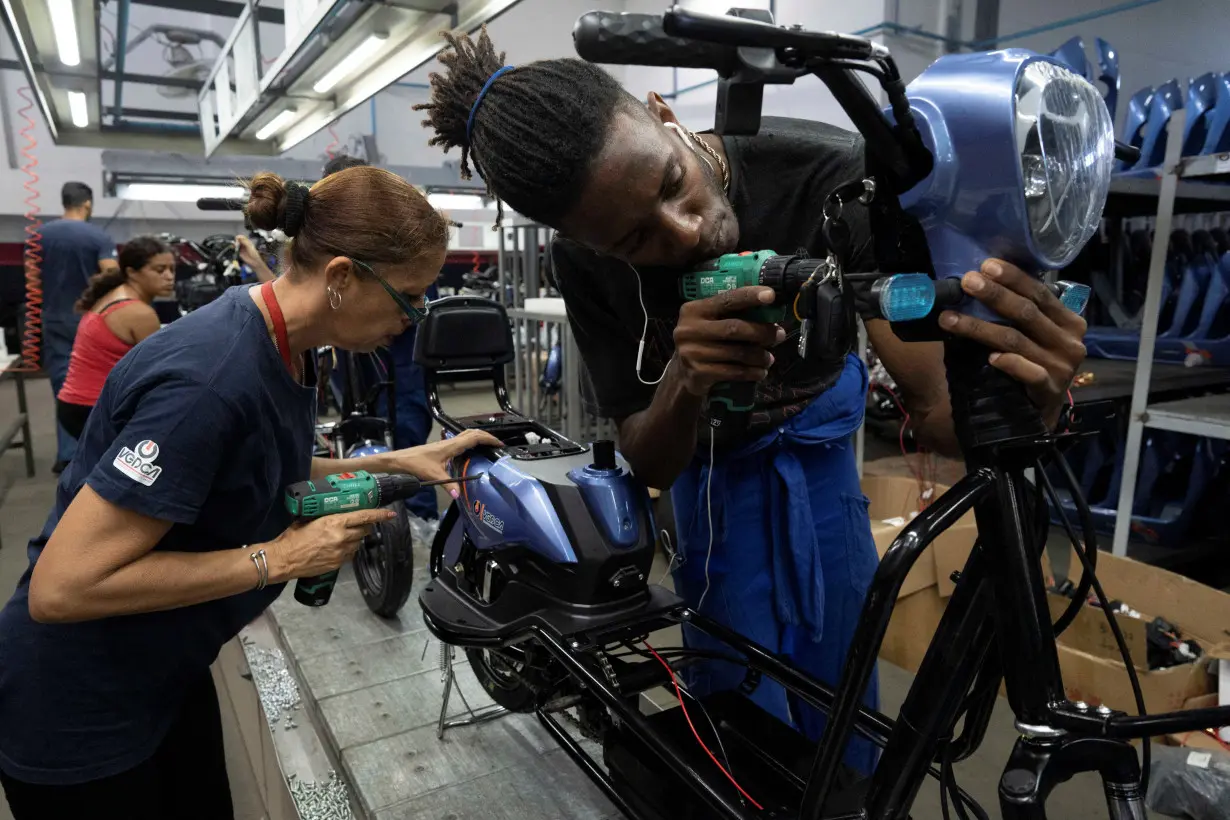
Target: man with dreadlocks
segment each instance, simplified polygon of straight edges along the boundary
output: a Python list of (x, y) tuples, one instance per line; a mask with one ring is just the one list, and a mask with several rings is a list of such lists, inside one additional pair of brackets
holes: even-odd
[[(431, 101), (424, 105), (435, 146), (461, 148), (463, 174), (473, 165), (494, 195), (518, 212), (560, 232), (551, 249), (554, 273), (596, 394), (595, 411), (618, 421), (622, 453), (644, 482), (671, 490), (680, 542), (675, 586), (690, 604), (831, 684), (837, 681), (877, 559), (850, 441), (862, 419), (868, 376), (858, 355), (804, 362), (789, 337), (799, 329), (792, 318), (782, 328), (731, 318), (774, 297), (768, 288), (751, 287), (684, 304), (677, 292), (678, 274), (700, 261), (737, 250), (806, 249), (813, 257), (826, 254), (821, 209), (828, 193), (864, 174), (862, 137), (822, 123), (764, 117), (758, 136), (735, 138), (689, 132), (656, 92), (642, 105), (599, 67), (577, 59), (552, 59), (510, 68), (483, 31), (477, 41), (447, 33), (450, 48), (439, 57), (448, 72), (431, 76)], [(965, 291), (1014, 323), (1010, 328), (947, 312), (940, 321), (947, 330), (990, 346), (992, 365), (1020, 380), (1053, 425), (1069, 384), (1084, 356), (1084, 322), (1013, 265), (991, 259), (962, 279)], [(939, 452), (957, 454), (940, 344), (904, 344), (869, 311), (865, 292), (861, 300), (869, 337), (899, 387), (916, 438)], [(751, 422), (737, 432), (712, 431), (703, 421), (706, 393), (717, 381), (759, 382)], [(751, 695), (756, 704), (815, 738), (823, 730), (823, 716), (766, 681)], [(849, 211), (853, 252), (843, 262), (848, 271), (874, 271), (869, 225), (856, 209)], [(728, 663), (688, 669), (695, 693), (738, 687), (744, 674)], [(871, 745), (855, 740), (846, 762), (866, 772), (875, 761)], [(684, 629), (687, 643), (707, 647), (705, 636)], [(877, 703), (874, 682), (865, 702)]]

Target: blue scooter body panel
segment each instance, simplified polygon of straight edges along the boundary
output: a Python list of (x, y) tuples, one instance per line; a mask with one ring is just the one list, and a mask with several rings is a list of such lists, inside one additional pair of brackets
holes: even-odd
[(1205, 141), (1199, 153), (1205, 155), (1230, 151), (1230, 72), (1214, 76), (1215, 100), (1209, 119)]
[(1185, 102), (1186, 119), (1183, 138), (1182, 156), (1193, 156), (1201, 153), (1208, 134), (1209, 124), (1217, 97), (1217, 74), (1211, 72), (1192, 79), (1189, 84)]
[(1095, 40), (1098, 54), (1099, 73), (1098, 80), (1103, 83), (1105, 87), (1104, 96), (1112, 123), (1117, 115), (1117, 103), (1121, 89), (1119, 58), (1117, 50), (1107, 41), (1099, 37)]

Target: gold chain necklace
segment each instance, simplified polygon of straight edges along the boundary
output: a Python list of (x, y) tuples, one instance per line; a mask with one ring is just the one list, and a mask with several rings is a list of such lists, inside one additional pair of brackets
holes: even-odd
[(723, 191), (724, 194), (729, 194), (730, 175), (728, 166), (726, 162), (716, 150), (703, 140), (695, 132), (688, 130), (688, 134), (692, 140), (696, 142), (716, 163), (721, 174)]

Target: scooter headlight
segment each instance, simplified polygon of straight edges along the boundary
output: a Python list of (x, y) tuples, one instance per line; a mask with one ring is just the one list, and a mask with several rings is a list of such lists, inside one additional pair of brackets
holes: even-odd
[(1097, 89), (1084, 78), (1051, 62), (1036, 60), (1027, 64), (1018, 76), (1015, 98), (1015, 122), (1020, 174), (1032, 243), (1039, 260), (1056, 270), (1070, 263), (1097, 230), (1109, 189), (1114, 153), (1113, 126), (1106, 105)]

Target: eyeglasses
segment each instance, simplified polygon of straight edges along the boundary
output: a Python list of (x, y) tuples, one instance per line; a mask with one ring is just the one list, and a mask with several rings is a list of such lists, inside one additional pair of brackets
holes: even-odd
[(422, 307), (415, 307), (404, 294), (397, 291), (369, 265), (356, 259), (350, 258), (351, 263), (362, 268), (372, 275), (382, 286), (414, 324), (422, 323), (428, 317), (428, 299), (424, 294)]

